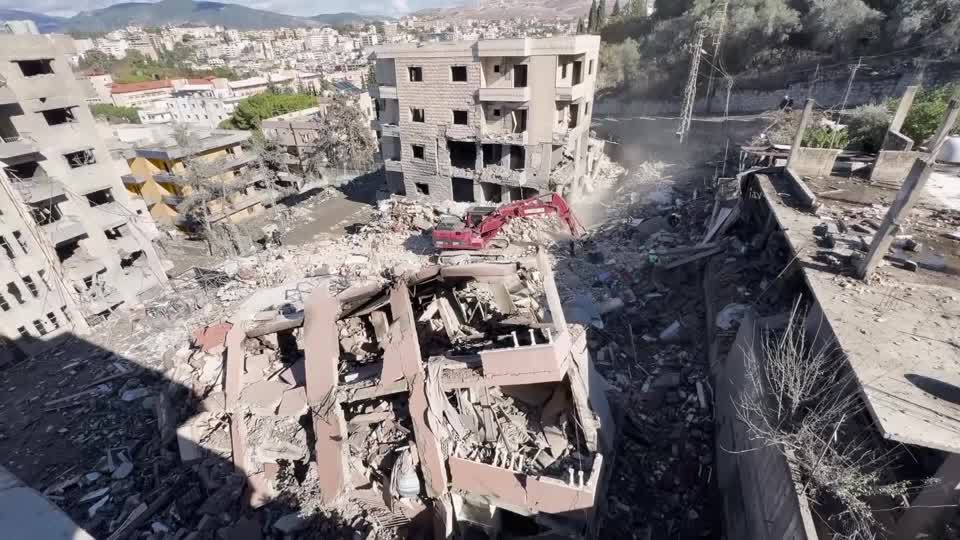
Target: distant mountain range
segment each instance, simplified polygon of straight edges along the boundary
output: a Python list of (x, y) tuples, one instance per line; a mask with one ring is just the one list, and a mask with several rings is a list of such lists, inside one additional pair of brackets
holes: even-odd
[(34, 20), (42, 33), (75, 31), (84, 32), (105, 32), (133, 25), (152, 27), (181, 24), (220, 26), (237, 29), (265, 29), (281, 27), (311, 27), (372, 22), (390, 18), (365, 15), (349, 12), (322, 14), (311, 17), (300, 17), (249, 8), (239, 5), (216, 2), (185, 0), (164, 0), (155, 3), (139, 2), (120, 3), (101, 9), (81, 12), (69, 18), (56, 17), (19, 10), (0, 9), (0, 20)]
[[(545, 20), (566, 19), (570, 20), (582, 17), (586, 20), (592, 0), (468, 0), (461, 5), (445, 8), (431, 8), (418, 11), (415, 15), (426, 16), (442, 16), (454, 18), (495, 19), (508, 19), (537, 17)], [(612, 5), (614, 1), (608, 0), (607, 5)]]

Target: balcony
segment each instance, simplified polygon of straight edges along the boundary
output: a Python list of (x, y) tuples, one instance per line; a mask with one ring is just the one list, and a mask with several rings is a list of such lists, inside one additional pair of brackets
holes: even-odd
[(372, 129), (380, 131), (382, 136), (399, 137), (400, 135), (400, 130), (398, 124), (375, 119), (371, 123)]
[(527, 145), (529, 138), (527, 131), (517, 133), (491, 129), (483, 132), (481, 136), (481, 142), (485, 144), (500, 144), (523, 145)]
[(402, 172), (402, 167), (400, 159), (384, 159), (384, 167), (386, 171), (391, 172)]
[(398, 95), (396, 86), (391, 86), (381, 85), (377, 87), (377, 97), (384, 99), (398, 99)]
[(526, 102), (530, 100), (531, 93), (529, 87), (504, 87), (500, 88), (481, 88), (479, 91), (479, 97), (480, 101), (491, 102)]
[(86, 231), (82, 223), (74, 218), (68, 217), (64, 217), (59, 220), (41, 226), (41, 228), (48, 236), (54, 245), (59, 245), (72, 239), (86, 235)]
[(38, 152), (38, 151), (32, 140), (24, 137), (15, 136), (13, 137), (6, 137), (0, 138), (0, 160), (7, 159)]
[(65, 196), (65, 192), (61, 184), (58, 182), (46, 177), (38, 177), (31, 179), (27, 179), (12, 184), (19, 193), (24, 202), (28, 204), (35, 204)]
[(564, 127), (554, 127), (552, 134), (552, 144), (557, 145), (566, 145), (573, 139), (580, 136), (586, 127), (587, 123), (582, 123), (572, 128)]
[(140, 185), (146, 182), (145, 178), (138, 177), (132, 174), (121, 175), (121, 179), (125, 185)]
[(91, 208), (91, 216), (101, 229), (110, 229), (122, 225), (128, 221), (129, 215), (117, 202), (112, 202), (99, 205)]
[(183, 202), (183, 197), (178, 196), (174, 195), (163, 195), (161, 198), (162, 202), (172, 207), (176, 207), (178, 205)]
[(159, 182), (165, 183), (180, 184), (186, 181), (182, 175), (174, 173), (166, 172), (158, 172), (153, 174), (154, 181)]
[(586, 93), (587, 84), (579, 83), (571, 86), (562, 86), (557, 88), (556, 93), (558, 101), (574, 101), (583, 99)]

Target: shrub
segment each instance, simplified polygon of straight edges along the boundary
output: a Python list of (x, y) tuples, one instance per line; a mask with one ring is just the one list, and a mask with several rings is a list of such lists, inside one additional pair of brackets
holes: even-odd
[[(934, 133), (939, 126), (946, 111), (948, 102), (960, 89), (956, 83), (928, 89), (923, 89), (918, 93), (902, 127), (901, 132), (912, 139), (917, 146), (925, 143)], [(951, 130), (954, 134), (957, 130), (957, 125)], [(899, 101), (893, 101), (892, 104), (894, 108)]]
[(846, 123), (851, 144), (866, 152), (878, 152), (881, 148), (882, 143), (889, 126), (892, 116), (886, 105), (875, 104), (873, 105), (865, 105), (858, 107), (849, 113)]
[(848, 132), (846, 128), (836, 130), (829, 127), (817, 126), (819, 127), (810, 127), (805, 130), (801, 146), (813, 148), (838, 149), (846, 148), (850, 141)]

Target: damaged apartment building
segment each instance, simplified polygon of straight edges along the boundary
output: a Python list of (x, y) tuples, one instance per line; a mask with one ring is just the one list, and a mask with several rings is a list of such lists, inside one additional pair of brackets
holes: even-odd
[[(250, 504), (257, 507), (276, 497), (292, 496), (302, 504), (336, 512), (364, 538), (419, 537), (410, 530), (425, 520), (436, 538), (500, 537), (500, 532), (552, 533), (566, 538), (590, 535), (611, 467), (615, 430), (604, 381), (594, 368), (587, 348), (587, 328), (566, 322), (553, 273), (544, 251), (537, 257), (513, 263), (428, 266), (405, 274), (386, 287), (374, 283), (321, 285), (299, 300), (203, 329), (195, 334), (197, 348), (173, 376), (203, 397), (201, 412), (176, 428), (182, 460), (192, 463), (211, 453), (231, 460), (248, 479)], [(304, 471), (294, 485), (288, 481), (291, 468)], [(202, 382), (193, 375), (193, 366), (201, 366)]]
[(371, 85), (387, 185), (392, 193), (434, 200), (505, 202), (529, 197), (548, 191), (560, 191), (574, 196), (582, 191), (581, 183), (587, 170), (594, 87), (598, 69), (599, 36), (580, 35), (563, 37), (465, 41), (379, 47), (374, 50), (376, 85)]
[[(33, 352), (50, 337), (72, 330), (83, 332), (90, 323), (121, 305), (137, 303), (139, 294), (166, 281), (163, 266), (150, 241), (159, 233), (144, 205), (129, 201), (120, 178), (127, 166), (113, 159), (98, 136), (84, 94), (65, 60), (73, 50), (68, 37), (39, 35), (0, 35), (0, 334), (6, 342), (15, 342), (23, 352)], [(4, 354), (12, 354), (15, 348), (3, 346)]]

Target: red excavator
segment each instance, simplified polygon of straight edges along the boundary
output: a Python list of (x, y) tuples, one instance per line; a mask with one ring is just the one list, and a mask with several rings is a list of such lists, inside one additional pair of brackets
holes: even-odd
[(469, 209), (466, 215), (466, 223), (453, 216), (444, 217), (434, 229), (432, 234), (434, 246), (440, 251), (457, 250), (481, 250), (491, 247), (506, 247), (506, 241), (497, 241), (496, 237), (505, 224), (515, 218), (544, 215), (554, 213), (566, 223), (574, 237), (579, 238), (584, 228), (578, 221), (567, 203), (559, 194), (550, 193), (506, 204), (499, 207), (489, 206), (476, 206)]

